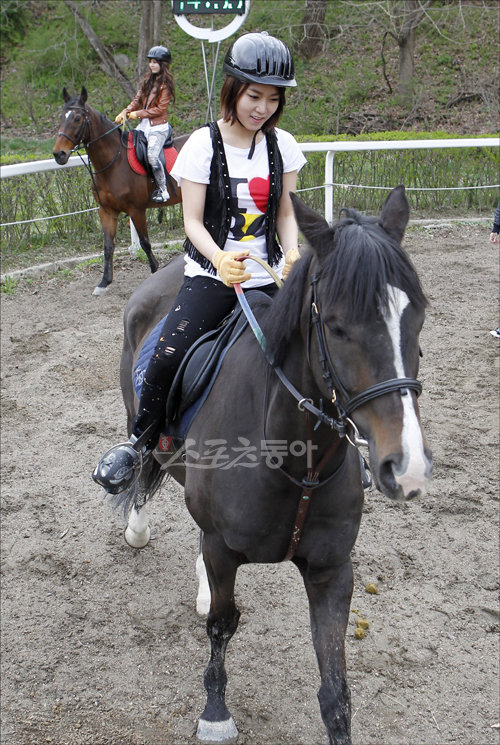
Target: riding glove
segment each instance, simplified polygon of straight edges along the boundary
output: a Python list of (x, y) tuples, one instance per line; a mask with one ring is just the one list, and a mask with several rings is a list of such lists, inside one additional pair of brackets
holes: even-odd
[(283, 269), (282, 277), (284, 281), (287, 277), (294, 263), (301, 258), (301, 256), (298, 250), (293, 248), (286, 253), (285, 260), (285, 264)]
[(212, 258), (212, 262), (224, 284), (230, 287), (236, 283), (242, 283), (251, 278), (251, 274), (245, 271), (246, 265), (237, 259), (241, 257), (245, 257), (249, 255), (249, 250), (240, 252), (232, 251), (226, 251), (218, 249)]
[(124, 124), (125, 122), (126, 116), (126, 112), (124, 108), (117, 116), (116, 115), (115, 120), (114, 120), (116, 124)]

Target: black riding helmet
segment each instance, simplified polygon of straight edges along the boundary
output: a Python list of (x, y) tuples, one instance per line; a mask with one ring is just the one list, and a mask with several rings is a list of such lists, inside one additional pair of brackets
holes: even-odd
[(287, 46), (281, 41), (265, 32), (259, 33), (248, 33), (242, 36), (233, 43), (226, 54), (223, 66), (223, 72), (242, 81), (251, 82), (279, 87), (293, 87), (297, 85), (294, 75), (294, 64), (292, 56)]
[(154, 59), (158, 61), (164, 61), (169, 64), (171, 61), (171, 54), (168, 48), (161, 46), (153, 46), (149, 51), (147, 55), (147, 59)]

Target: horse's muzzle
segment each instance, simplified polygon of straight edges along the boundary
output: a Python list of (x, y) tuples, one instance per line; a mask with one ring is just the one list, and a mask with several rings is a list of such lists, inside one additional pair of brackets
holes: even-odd
[(63, 150), (58, 150), (60, 151), (53, 151), (53, 154), (56, 161), (59, 165), (65, 165), (68, 161), (69, 157), (69, 153)]
[(389, 498), (399, 501), (406, 501), (425, 494), (431, 475), (433, 466), (431, 453), (426, 449), (419, 462), (410, 461), (400, 456), (387, 456), (383, 458), (375, 472), (375, 479), (380, 490)]

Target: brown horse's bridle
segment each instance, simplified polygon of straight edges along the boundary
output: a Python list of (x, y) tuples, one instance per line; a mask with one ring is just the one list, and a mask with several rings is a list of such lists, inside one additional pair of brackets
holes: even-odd
[[(85, 144), (83, 136), (87, 126), (89, 139), (91, 135), (90, 121), (88, 115), (88, 110), (83, 106), (73, 106), (67, 108), (66, 111), (79, 111), (83, 112), (84, 116), (82, 124), (78, 133), (74, 138), (64, 131), (58, 131), (57, 137), (62, 136), (69, 140), (74, 146), (71, 153), (76, 152), (83, 146), (87, 154), (91, 145), (120, 128), (120, 123), (93, 139), (90, 139)], [(106, 166), (98, 171), (92, 172), (89, 165), (88, 169), (93, 181), (93, 176), (101, 173), (108, 169), (120, 156), (122, 149), (122, 140), (120, 136), (120, 147), (116, 154)]]

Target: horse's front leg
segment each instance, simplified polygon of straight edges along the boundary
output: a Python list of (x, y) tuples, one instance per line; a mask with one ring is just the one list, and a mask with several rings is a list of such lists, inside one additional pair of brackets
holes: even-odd
[(128, 522), (124, 533), (124, 537), (127, 544), (133, 548), (144, 548), (149, 542), (151, 534), (147, 511), (147, 504), (138, 507), (135, 503), (128, 516)]
[(204, 683), (207, 694), (206, 706), (198, 725), (197, 736), (200, 741), (214, 743), (234, 743), (239, 733), (225, 703), (225, 694), (227, 679), (225, 668), (225, 656), (227, 645), (237, 628), (240, 614), (235, 605), (234, 598), (234, 587), (237, 569), (241, 561), (229, 550), (219, 536), (212, 534), (203, 536), (203, 554), (211, 591), (211, 603), (207, 621), (207, 631), (211, 644), (211, 653), (209, 662), (204, 674)]
[(345, 648), (345, 635), (348, 621), (353, 584), (351, 559), (348, 559), (343, 565), (316, 573), (312, 567), (300, 567), (309, 601), (311, 629), (321, 677), (321, 685), (318, 694), (321, 713), (328, 735), (330, 745), (351, 745), (351, 717), (350, 694), (346, 679)]
[(147, 229), (146, 214), (144, 210), (142, 212), (138, 211), (130, 211), (129, 215), (135, 227), (139, 238), (140, 244), (148, 259), (151, 271), (153, 273), (157, 271), (159, 263), (154, 255), (149, 238)]
[(115, 246), (115, 240), (117, 228), (117, 216), (112, 214), (107, 210), (100, 206), (99, 211), (99, 215), (104, 238), (104, 269), (102, 278), (100, 282), (95, 288), (93, 292), (94, 295), (102, 295), (111, 283), (113, 279), (113, 258)]

